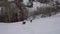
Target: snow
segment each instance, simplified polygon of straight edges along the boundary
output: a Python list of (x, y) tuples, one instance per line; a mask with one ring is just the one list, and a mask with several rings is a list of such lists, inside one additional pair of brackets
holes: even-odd
[(29, 12), (36, 11), (37, 11), (37, 8), (43, 7), (47, 7), (52, 6), (48, 4), (44, 4), (39, 2), (33, 2), (33, 7), (32, 8), (28, 8)]
[[(36, 1), (33, 1), (33, 7), (32, 8), (28, 8), (28, 7), (26, 8), (30, 11), (28, 12), (37, 11), (37, 8), (43, 7), (47, 7), (52, 6), (48, 4), (44, 4)], [(23, 4), (26, 5), (28, 4), (29, 0), (23, 0)]]
[[(0, 34), (60, 34), (60, 13), (58, 13), (58, 14), (50, 17), (42, 18), (37, 18), (34, 20), (33, 21), (31, 24), (30, 21), (26, 21), (26, 24), (23, 25), (22, 22), (10, 23), (0, 23)], [(33, 2), (33, 7), (31, 8), (27, 8), (30, 10), (28, 11), (33, 11), (37, 10), (37, 6), (39, 8), (40, 7), (44, 7), (51, 6), (47, 4), (43, 4), (38, 2)], [(28, 0), (24, 0), (23, 3), (26, 5), (28, 2)], [(9, 1), (10, 1), (11, 0), (9, 0)]]
[(31, 24), (29, 21), (26, 21), (26, 24), (23, 25), (22, 22), (10, 23), (0, 23), (0, 34), (60, 34), (60, 13), (58, 13), (58, 14), (50, 17), (42, 18), (37, 18), (34, 20), (33, 21)]
[(23, 4), (26, 5), (28, 5), (26, 4), (30, 1), (28, 0), (23, 0)]

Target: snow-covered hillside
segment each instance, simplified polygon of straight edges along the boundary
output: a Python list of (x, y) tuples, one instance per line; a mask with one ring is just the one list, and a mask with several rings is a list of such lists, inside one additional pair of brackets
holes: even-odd
[[(57, 14), (50, 17), (40, 18), (40, 16), (36, 16), (38, 17), (31, 22), (26, 20), (26, 24), (22, 24), (22, 22), (10, 23), (0, 23), (0, 34), (60, 34), (60, 13)], [(42, 7), (51, 6), (47, 4), (43, 4), (38, 2), (33, 2), (33, 7), (32, 8), (28, 8), (28, 9), (31, 13), (31, 11), (36, 11), (37, 10), (37, 6), (38, 8)], [(24, 0), (23, 4), (24, 2), (25, 6), (27, 1), (28, 3), (28, 0)], [(9, 0), (9, 1), (10, 1), (11, 0)], [(1, 9), (1, 8), (0, 7), (0, 9)]]
[(23, 25), (22, 22), (12, 23), (0, 23), (0, 34), (60, 34), (60, 14), (58, 12), (58, 14), (50, 17), (42, 18), (36, 18), (36, 19), (31, 22), (33, 23), (31, 23), (28, 21), (25, 22), (27, 23)]
[(47, 4), (43, 4), (39, 2), (33, 2), (33, 7), (32, 8), (28, 8), (29, 12), (33, 11), (37, 11), (37, 8), (44, 7), (48, 7), (52, 5)]
[[(27, 9), (29, 12), (36, 11), (37, 11), (37, 8), (44, 7), (48, 7), (52, 5), (50, 5), (45, 3), (45, 4), (38, 2), (36, 0), (31, 3), (33, 3), (33, 7), (29, 8), (31, 7), (27, 7)], [(23, 0), (23, 4), (26, 5), (29, 3), (29, 0)]]

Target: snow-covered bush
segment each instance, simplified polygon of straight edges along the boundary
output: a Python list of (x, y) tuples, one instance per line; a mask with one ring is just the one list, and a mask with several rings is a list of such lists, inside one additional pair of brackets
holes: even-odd
[(39, 0), (40, 3), (48, 3), (54, 0)]
[[(38, 11), (41, 15), (42, 13), (42, 17), (51, 16), (53, 12), (55, 12), (54, 15), (56, 12), (57, 8), (55, 7), (40, 7), (40, 9), (38, 9)], [(58, 11), (57, 10), (57, 12), (58, 12)]]
[(56, 5), (60, 5), (60, 0), (56, 0), (55, 3), (56, 1)]

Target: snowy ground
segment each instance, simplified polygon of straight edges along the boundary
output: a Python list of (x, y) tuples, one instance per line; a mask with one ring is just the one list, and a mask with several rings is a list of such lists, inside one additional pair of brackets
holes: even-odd
[(33, 21), (31, 24), (28, 20), (27, 22), (24, 26), (22, 23), (23, 22), (11, 23), (0, 23), (0, 34), (60, 34), (60, 14), (55, 15), (50, 17), (42, 18), (37, 18), (34, 20)]

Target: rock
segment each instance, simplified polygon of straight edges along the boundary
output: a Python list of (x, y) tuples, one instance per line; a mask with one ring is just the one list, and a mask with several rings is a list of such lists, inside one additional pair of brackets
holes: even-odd
[(26, 22), (22, 22), (22, 24), (26, 24)]

